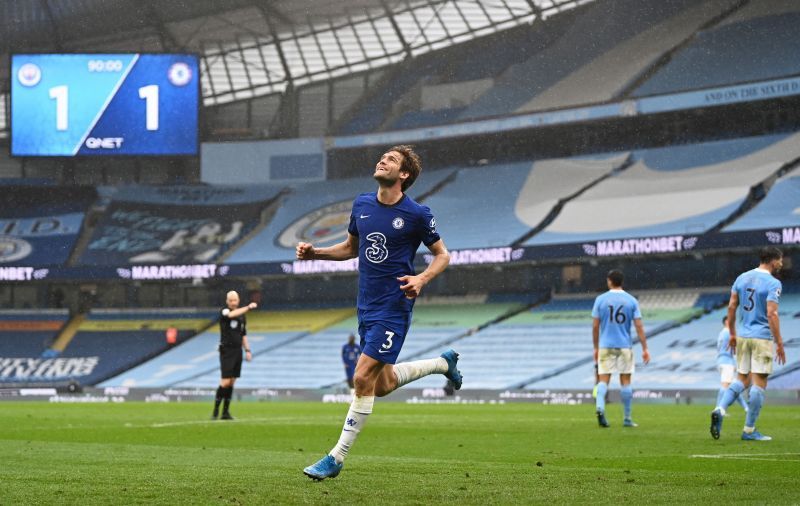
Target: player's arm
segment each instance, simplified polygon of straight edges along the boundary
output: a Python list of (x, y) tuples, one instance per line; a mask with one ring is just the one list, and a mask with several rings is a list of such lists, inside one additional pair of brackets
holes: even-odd
[(246, 335), (242, 337), (242, 346), (245, 352), (245, 357), (247, 361), (251, 361), (252, 359), (252, 355), (248, 340)]
[(234, 310), (231, 310), (227, 308), (222, 311), (223, 316), (225, 316), (231, 319), (234, 319), (248, 312), (249, 310), (257, 308), (257, 304), (253, 302), (246, 306), (238, 308)]
[(732, 353), (735, 353), (736, 343), (736, 313), (739, 303), (738, 292), (732, 292), (729, 302), (727, 313), (727, 323), (730, 335), (728, 346)]
[(593, 358), (596, 365), (598, 361), (599, 351), (599, 346), (600, 324), (600, 320), (597, 316), (593, 318), (592, 327), (593, 353)]
[(642, 359), (644, 364), (648, 364), (650, 360), (650, 355), (648, 350), (645, 330), (641, 318), (634, 319), (634, 324), (640, 343), (642, 347)]
[(399, 288), (405, 292), (407, 298), (412, 299), (418, 297), (423, 287), (433, 279), (444, 271), (448, 265), (450, 260), (450, 255), (443, 241), (439, 240), (427, 247), (433, 254), (433, 260), (424, 271), (414, 276), (407, 275), (396, 278), (403, 284)]
[(782, 337), (780, 331), (780, 324), (778, 310), (778, 303), (771, 301), (767, 301), (767, 317), (770, 330), (775, 342), (776, 348), (776, 360), (778, 364), (784, 364), (786, 361), (786, 357)]
[(315, 248), (312, 244), (304, 242), (299, 242), (296, 248), (296, 258), (299, 260), (330, 260), (341, 261), (358, 257), (358, 238), (348, 232), (347, 238), (342, 242), (329, 247)]

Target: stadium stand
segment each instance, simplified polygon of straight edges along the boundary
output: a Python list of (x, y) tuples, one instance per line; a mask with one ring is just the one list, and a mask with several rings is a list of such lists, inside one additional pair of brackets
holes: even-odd
[(37, 266), (57, 265), (65, 263), (73, 250), (82, 228), (86, 211), (97, 197), (96, 189), (88, 187), (43, 186), (16, 186), (4, 187), (4, 196), (0, 208), (0, 262), (5, 263), (13, 262), (18, 265)]
[(756, 206), (734, 222), (723, 229), (724, 232), (732, 232), (765, 229), (777, 227), (795, 227), (800, 226), (800, 175), (794, 175), (790, 173), (776, 181), (764, 199), (759, 202)]
[(172, 345), (167, 342), (166, 332), (169, 327), (177, 330), (176, 342), (180, 343), (209, 326), (216, 312), (206, 310), (180, 309), (167, 310), (163, 309), (107, 310), (91, 311), (61, 352), (60, 357), (66, 359), (79, 359), (94, 363), (93, 367), (87, 366), (84, 374), (73, 378), (84, 384), (91, 385), (117, 374), (170, 349)]
[[(684, 10), (664, 12), (664, 18), (629, 38), (620, 42), (606, 51), (597, 55), (580, 67), (572, 69), (570, 73), (544, 90), (519, 108), (517, 112), (526, 112), (608, 101), (613, 100), (650, 67), (654, 65), (671, 50), (682, 43), (704, 25), (737, 4), (734, 0), (697, 2), (686, 4)], [(625, 6), (613, 6), (611, 10), (623, 8)], [(616, 30), (615, 25), (608, 30)], [(585, 85), (592, 82), (592, 86)]]
[[(520, 27), (488, 36), (399, 65), (379, 90), (357, 105), (358, 110), (339, 132), (344, 135), (378, 130), (400, 130), (519, 112), (527, 112), (609, 101), (617, 98), (645, 72), (707, 24), (711, 24), (737, 8), (739, 3), (734, 0), (658, 2), (649, 2), (647, 9), (638, 8), (642, 2), (634, 0), (615, 0), (598, 5), (590, 5), (531, 26)], [(591, 35), (592, 43), (575, 46), (574, 40)]]
[[(351, 317), (321, 331), (304, 336), (276, 349), (256, 357), (237, 385), (254, 388), (266, 386), (272, 388), (290, 387), (301, 388), (313, 388), (340, 383), (345, 379), (341, 358), (341, 348), (350, 332), (357, 333), (358, 324), (355, 317)], [(411, 330), (406, 338), (399, 361), (403, 361), (435, 346), (482, 325), (522, 306), (518, 304), (489, 304), (432, 305), (421, 304), (415, 308)], [(209, 386), (218, 380), (211, 374), (181, 385)], [(442, 350), (429, 351), (430, 356), (437, 356)]]
[(601, 155), (573, 158), (536, 161), (517, 197), (515, 207), (516, 217), (532, 229), (541, 225), (552, 213), (556, 212), (562, 201), (567, 201), (571, 196), (592, 185), (624, 166), (630, 157), (626, 153), (605, 156)]
[[(530, 103), (538, 94), (556, 85), (560, 81), (619, 45), (632, 40), (636, 36), (654, 29), (696, 2), (682, 0), (670, 2), (650, 2), (647, 9), (636, 8), (642, 4), (637, 0), (618, 0), (611, 2), (594, 3), (575, 13), (572, 21), (558, 39), (541, 51), (534, 54), (524, 62), (512, 66), (498, 78), (493, 87), (474, 102), (459, 117), (463, 120), (509, 113), (529, 104), (525, 109), (545, 107), (544, 102)], [(575, 41), (585, 39), (591, 33), (591, 43), (576, 45)], [(607, 96), (609, 91), (607, 86), (601, 86), (600, 96)], [(670, 46), (664, 45), (663, 50), (667, 50)]]
[(779, 169), (799, 157), (798, 134), (765, 136), (643, 150), (633, 153), (633, 165), (596, 185), (568, 203), (548, 227), (528, 240), (525, 244), (536, 245), (648, 236), (694, 234), (704, 233), (730, 217), (745, 201), (752, 187), (775, 175)]
[[(518, 317), (518, 322), (502, 322), (510, 327), (508, 331), (522, 334), (517, 338), (521, 346), (529, 348), (526, 352), (527, 359), (517, 371), (516, 378), (523, 377), (525, 372), (529, 373), (525, 381), (514, 383), (512, 375), (508, 376), (509, 381), (500, 387), (524, 386), (529, 389), (578, 389), (592, 387), (594, 383), (591, 350), (591, 306), (594, 299), (582, 299), (576, 309), (568, 309), (577, 305), (575, 301), (554, 301), (554, 306), (545, 306), (526, 315)], [(693, 323), (684, 324), (702, 315), (713, 307), (718, 307), (728, 299), (724, 289), (701, 293), (686, 290), (672, 291), (641, 292), (638, 297), (641, 306), (646, 333), (654, 339), (648, 339), (651, 356), (656, 357), (655, 341), (664, 343), (662, 336), (673, 331), (667, 330), (673, 327), (680, 329), (690, 327)], [(553, 346), (553, 335), (558, 336), (558, 350), (547, 353)], [(668, 385), (661, 385), (661, 388), (680, 387), (678, 382)], [(495, 335), (501, 339), (504, 335), (501, 328)], [(635, 346), (638, 361), (641, 348)], [(638, 372), (635, 385), (641, 386)], [(527, 324), (528, 332), (523, 331)]]
[(800, 293), (797, 293), (797, 287), (786, 286), (786, 291), (791, 293), (784, 293), (779, 308), (781, 327), (788, 362), (785, 366), (775, 371), (774, 375), (770, 377), (769, 388), (778, 389), (800, 389), (800, 360), (798, 356), (800, 349)]
[(627, 154), (617, 155), (545, 160), (534, 162), (505, 163), (457, 170), (455, 179), (440, 191), (425, 200), (437, 216), (437, 226), (448, 247), (455, 249), (508, 246), (544, 221), (558, 204), (560, 200), (601, 179), (624, 164)]
[(112, 200), (80, 256), (79, 263), (86, 265), (128, 265), (132, 263), (208, 263), (218, 259), (244, 239), (263, 222), (265, 212), (284, 188), (277, 185), (256, 185), (249, 187), (221, 186), (178, 186), (156, 187), (136, 186), (122, 187), (112, 196)]
[[(638, 362), (635, 377), (635, 387), (642, 389), (711, 389), (718, 388), (719, 376), (716, 365), (716, 339), (722, 327), (721, 321), (727, 310), (720, 308), (686, 324), (665, 331), (648, 339), (651, 361), (647, 367)], [(552, 377), (530, 384), (527, 388), (544, 389), (587, 389), (594, 385), (594, 377), (589, 358), (582, 363)], [(783, 296), (780, 306), (782, 332), (789, 357), (800, 347), (800, 296), (793, 294)], [(798, 388), (798, 377), (782, 373), (795, 365), (780, 366), (776, 364), (775, 373), (776, 378), (785, 378), (779, 382), (770, 381), (770, 388)], [(718, 294), (718, 302), (725, 300), (726, 294)]]
[(454, 180), (442, 190), (424, 201), (434, 211), (437, 221), (437, 228), (449, 248), (455, 249), (509, 245), (530, 228), (514, 217), (515, 193), (520, 191), (523, 186), (532, 166), (531, 162), (522, 162), (471, 168), (465, 168), (458, 171)]
[[(320, 246), (328, 246), (345, 239), (353, 199), (360, 193), (375, 191), (376, 183), (372, 178), (362, 177), (301, 184), (293, 187), (290, 193), (283, 198), (278, 209), (270, 223), (230, 255), (226, 260), (230, 263), (247, 263), (273, 261), (292, 261), (295, 256), (295, 247), (298, 241), (308, 241)], [(423, 196), (450, 176), (453, 171), (447, 170), (426, 172), (407, 192), (413, 198)]]
[[(59, 331), (68, 319), (68, 310), (37, 310), (0, 310), (0, 358), (0, 364), (5, 360), (12, 358), (22, 358), (39, 357), (55, 340)], [(8, 376), (0, 365), (0, 382), (9, 380)]]
[[(180, 385), (217, 385), (219, 380), (219, 356), (218, 352), (219, 336), (219, 329), (214, 325), (204, 332), (148, 362), (104, 382), (101, 386), (156, 387)], [(248, 341), (255, 357), (273, 348), (279, 348), (296, 339), (329, 326), (353, 314), (354, 309), (332, 309), (285, 311), (261, 311), (249, 313), (247, 318)], [(244, 363), (243, 376), (248, 377), (251, 364)], [(295, 368), (300, 364), (293, 362), (286, 365)]]
[(635, 96), (651, 95), (782, 77), (797, 74), (800, 70), (800, 42), (795, 35), (795, 27), (800, 20), (800, 5), (790, 0), (764, 0), (756, 2), (749, 2), (737, 12), (714, 27), (696, 34), (693, 41), (672, 57), (670, 61), (634, 92)]

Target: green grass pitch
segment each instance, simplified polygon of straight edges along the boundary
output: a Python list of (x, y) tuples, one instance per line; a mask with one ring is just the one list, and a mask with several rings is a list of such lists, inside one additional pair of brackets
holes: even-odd
[(339, 478), (316, 483), (300, 472), (330, 449), (337, 439), (348, 406), (316, 403), (233, 403), (234, 422), (208, 421), (210, 407), (208, 403), (71, 405), (2, 402), (0, 406), (0, 504), (258, 504), (275, 503), (366, 504), (395, 503), (410, 504), (611, 503), (800, 503), (800, 407), (765, 405), (759, 429), (775, 438), (772, 442), (744, 442), (739, 439), (744, 414), (735, 406), (717, 442), (708, 434), (708, 406), (634, 405), (638, 429), (622, 429), (619, 404), (609, 406), (611, 429), (598, 429), (591, 406), (495, 405), (410, 405), (378, 401)]

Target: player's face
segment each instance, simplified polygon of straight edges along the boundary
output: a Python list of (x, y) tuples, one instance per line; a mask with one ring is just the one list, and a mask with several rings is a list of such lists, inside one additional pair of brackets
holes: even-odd
[(227, 297), (226, 302), (229, 309), (234, 310), (238, 308), (240, 301), (238, 295), (239, 294), (229, 294)]
[(378, 181), (380, 185), (390, 187), (394, 185), (397, 181), (401, 179), (401, 167), (403, 160), (403, 155), (396, 151), (390, 151), (383, 154), (380, 160), (376, 165), (373, 177)]
[(779, 258), (781, 259), (773, 260), (770, 264), (770, 270), (773, 275), (777, 274), (782, 268), (783, 266), (783, 258)]

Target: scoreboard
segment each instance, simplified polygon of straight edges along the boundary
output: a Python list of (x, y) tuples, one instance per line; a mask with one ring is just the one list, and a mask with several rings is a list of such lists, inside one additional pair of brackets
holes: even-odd
[(197, 56), (188, 54), (14, 54), (11, 59), (11, 156), (194, 155), (198, 154), (198, 117), (200, 92)]

